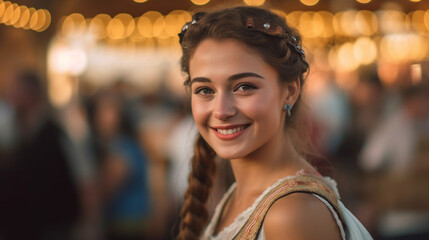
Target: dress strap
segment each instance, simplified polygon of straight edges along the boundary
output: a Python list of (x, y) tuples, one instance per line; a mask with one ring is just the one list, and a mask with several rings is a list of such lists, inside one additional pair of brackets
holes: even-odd
[(344, 226), (344, 220), (338, 202), (338, 198), (329, 186), (322, 178), (312, 175), (301, 175), (294, 178), (288, 179), (278, 185), (267, 194), (263, 198), (259, 203), (249, 218), (234, 238), (235, 240), (256, 239), (266, 214), (272, 205), (279, 199), (290, 194), (299, 192), (315, 194), (327, 200), (333, 207), (340, 217), (340, 218)]

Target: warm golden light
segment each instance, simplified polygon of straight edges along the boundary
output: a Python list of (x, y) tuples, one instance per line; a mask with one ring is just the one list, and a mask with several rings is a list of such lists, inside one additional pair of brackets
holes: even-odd
[(409, 0), (412, 2), (420, 2), (422, 0)]
[(107, 35), (106, 30), (107, 26), (111, 20), (112, 19), (109, 15), (105, 14), (98, 14), (90, 21), (89, 25), (90, 31), (94, 32), (100, 40), (106, 37)]
[(427, 31), (429, 31), (429, 10), (427, 10), (424, 15), (424, 24), (426, 28)]
[(314, 12), (306, 11), (301, 14), (298, 27), (303, 37), (311, 38), (315, 37), (315, 35), (313, 29), (313, 23), (312, 19), (313, 19)]
[(117, 15), (113, 18), (119, 19), (122, 23), (124, 28), (123, 36), (122, 34), (121, 38), (125, 38), (130, 36), (134, 31), (136, 26), (134, 19), (130, 14), (125, 13), (121, 13)]
[(21, 7), (17, 5), (12, 14), (12, 16), (9, 22), (10, 25), (15, 25), (17, 23), (21, 16)]
[(405, 30), (405, 20), (406, 16), (405, 13), (399, 11), (391, 10), (387, 10), (381, 12), (379, 21), (384, 23), (380, 25), (381, 30), (385, 33), (396, 33), (401, 32)]
[(339, 12), (334, 15), (332, 23), (333, 25), (334, 32), (338, 35), (346, 35), (346, 34), (343, 30), (341, 26), (341, 20), (343, 13), (344, 12)]
[[(23, 29), (30, 29), (30, 24), (31, 18), (36, 11), (36, 9), (34, 8), (29, 8), (28, 11), (28, 20), (23, 19), (25, 20), (23, 21), (26, 21), (25, 26), (24, 24)], [(27, 15), (27, 13), (24, 14)]]
[(113, 18), (109, 23), (107, 26), (106, 32), (108, 37), (113, 40), (118, 40), (123, 38), (125, 30), (124, 25), (121, 20), (117, 19), (118, 18)]
[(359, 63), (355, 60), (354, 55), (353, 43), (346, 43), (339, 47), (337, 54), (337, 67), (338, 67), (340, 71), (352, 71), (356, 69), (359, 65)]
[(7, 24), (5, 25), (10, 25), (8, 24), (11, 19), (13, 16), (14, 8), (18, 5), (16, 4), (9, 4), (6, 8), (2, 18), (1, 21), (1, 22)]
[(152, 31), (152, 23), (150, 19), (147, 17), (144, 16), (140, 17), (137, 23), (137, 28), (140, 34), (145, 37), (149, 38), (153, 36)]
[(322, 15), (316, 12), (316, 13), (313, 14), (312, 19), (312, 30), (314, 37), (321, 36), (325, 30), (325, 24), (324, 19)]
[(192, 3), (196, 5), (204, 5), (208, 3), (209, 2), (211, 1), (209, 0), (191, 0)]
[(374, 41), (367, 37), (359, 37), (354, 44), (353, 49), (354, 57), (360, 64), (367, 65), (375, 61), (377, 56), (377, 47)]
[(288, 14), (287, 15), (287, 21), (289, 25), (295, 28), (297, 28), (300, 22), (299, 23), (300, 18), (303, 13), (302, 11), (295, 11), (293, 12), (292, 12)]
[(164, 16), (160, 13), (156, 11), (149, 11), (147, 12), (141, 16), (137, 24), (137, 28), (141, 35), (145, 37), (154, 37), (158, 36), (164, 31), (165, 25), (165, 21)]
[(265, 3), (265, 0), (243, 0), (245, 4), (252, 6), (259, 6)]
[(428, 52), (429, 47), (425, 38), (419, 35), (410, 33), (408, 34), (394, 34), (387, 36), (383, 37), (380, 42), (380, 50), (381, 56), (384, 60), (389, 61), (397, 62), (408, 61), (419, 61), (425, 58)]
[(51, 20), (51, 15), (49, 11), (45, 9), (43, 9), (45, 17), (44, 25), (43, 23), (36, 31), (40, 32), (44, 31), (50, 26)]
[(65, 18), (62, 24), (62, 31), (64, 35), (69, 36), (80, 36), (85, 31), (86, 27), (86, 21), (83, 15), (79, 13), (74, 13), (72, 14), (71, 14)]
[(165, 18), (162, 16), (155, 20), (155, 22), (153, 24), (153, 36), (158, 37), (164, 38), (166, 36), (162, 36), (163, 31), (164, 33), (165, 25)]
[(358, 32), (363, 35), (368, 36), (374, 35), (377, 32), (378, 28), (378, 21), (376, 16), (373, 12), (366, 10), (362, 10), (357, 12), (355, 21), (356, 27)]
[(24, 28), (25, 24), (26, 26), (30, 19), (30, 11), (27, 7), (23, 6), (23, 8), (21, 10), (21, 16), (20, 20), (16, 23), (16, 27), (19, 27)]
[[(2, 1), (0, 1), (0, 22), (2, 22), (2, 20), (1, 20), (3, 15), (5, 11), (6, 5), (6, 3)], [(9, 3), (8, 0), (7, 2)]]
[(39, 15), (39, 11), (37, 9), (31, 16), (29, 24), (29, 28), (31, 29), (35, 29), (34, 28), (38, 22)]
[(343, 12), (339, 21), (342, 32), (349, 36), (354, 36), (358, 35), (358, 32), (356, 23), (355, 19), (356, 20), (357, 11), (351, 10)]
[[(333, 24), (334, 16), (332, 13), (325, 11), (321, 11), (316, 13), (321, 16), (323, 20), (323, 30), (321, 34), (322, 37), (327, 38), (333, 37), (335, 33), (334, 31)], [(315, 21), (315, 19), (312, 20)]]
[(149, 1), (147, 0), (134, 0), (134, 2), (139, 3), (143, 3)]
[[(37, 15), (37, 20), (35, 24), (30, 24), (32, 25), (32, 29), (36, 31), (40, 31), (40, 30), (45, 24), (47, 18), (46, 16), (46, 12), (42, 9), (38, 9), (34, 15), (38, 14)], [(33, 19), (32, 17), (31, 22)]]
[(316, 5), (319, 1), (320, 0), (300, 0), (301, 3), (307, 6), (312, 6)]
[(426, 30), (425, 24), (424, 22), (425, 14), (426, 12), (422, 10), (417, 10), (411, 14), (411, 23), (413, 27), (416, 31), (424, 33)]
[(370, 0), (355, 0), (359, 3), (366, 4), (372, 1)]
[(176, 36), (179, 32), (180, 34), (181, 29), (185, 23), (191, 21), (192, 17), (190, 13), (186, 11), (182, 10), (175, 10), (171, 12), (165, 17), (165, 31), (167, 34), (171, 36)]

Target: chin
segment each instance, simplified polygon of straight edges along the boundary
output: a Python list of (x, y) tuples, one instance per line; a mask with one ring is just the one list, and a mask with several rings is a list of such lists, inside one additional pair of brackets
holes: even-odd
[(214, 149), (217, 155), (222, 158), (225, 159), (235, 159), (244, 158), (247, 154), (243, 151), (237, 151), (237, 149), (221, 149), (217, 148), (219, 149)]

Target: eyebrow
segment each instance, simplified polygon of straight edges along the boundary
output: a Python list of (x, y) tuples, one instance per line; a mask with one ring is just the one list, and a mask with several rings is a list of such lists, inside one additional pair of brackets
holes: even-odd
[[(242, 72), (244, 73), (240, 73), (232, 75), (227, 78), (227, 81), (232, 81), (237, 80), (243, 78), (250, 77), (254, 77), (263, 79), (265, 78), (260, 75), (252, 72)], [(210, 82), (212, 81), (208, 78), (204, 77), (196, 77), (191, 80), (190, 85), (191, 85), (195, 82)]]

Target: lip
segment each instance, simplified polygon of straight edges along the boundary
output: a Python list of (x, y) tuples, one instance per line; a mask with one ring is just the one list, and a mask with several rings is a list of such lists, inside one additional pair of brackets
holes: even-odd
[[(210, 127), (217, 137), (222, 140), (232, 140), (237, 138), (242, 135), (251, 124), (240, 124), (236, 125), (220, 126), (216, 126)], [(234, 133), (230, 134), (223, 134), (217, 131), (217, 129), (227, 130), (230, 129), (238, 128), (240, 127), (244, 127), (243, 129)]]

